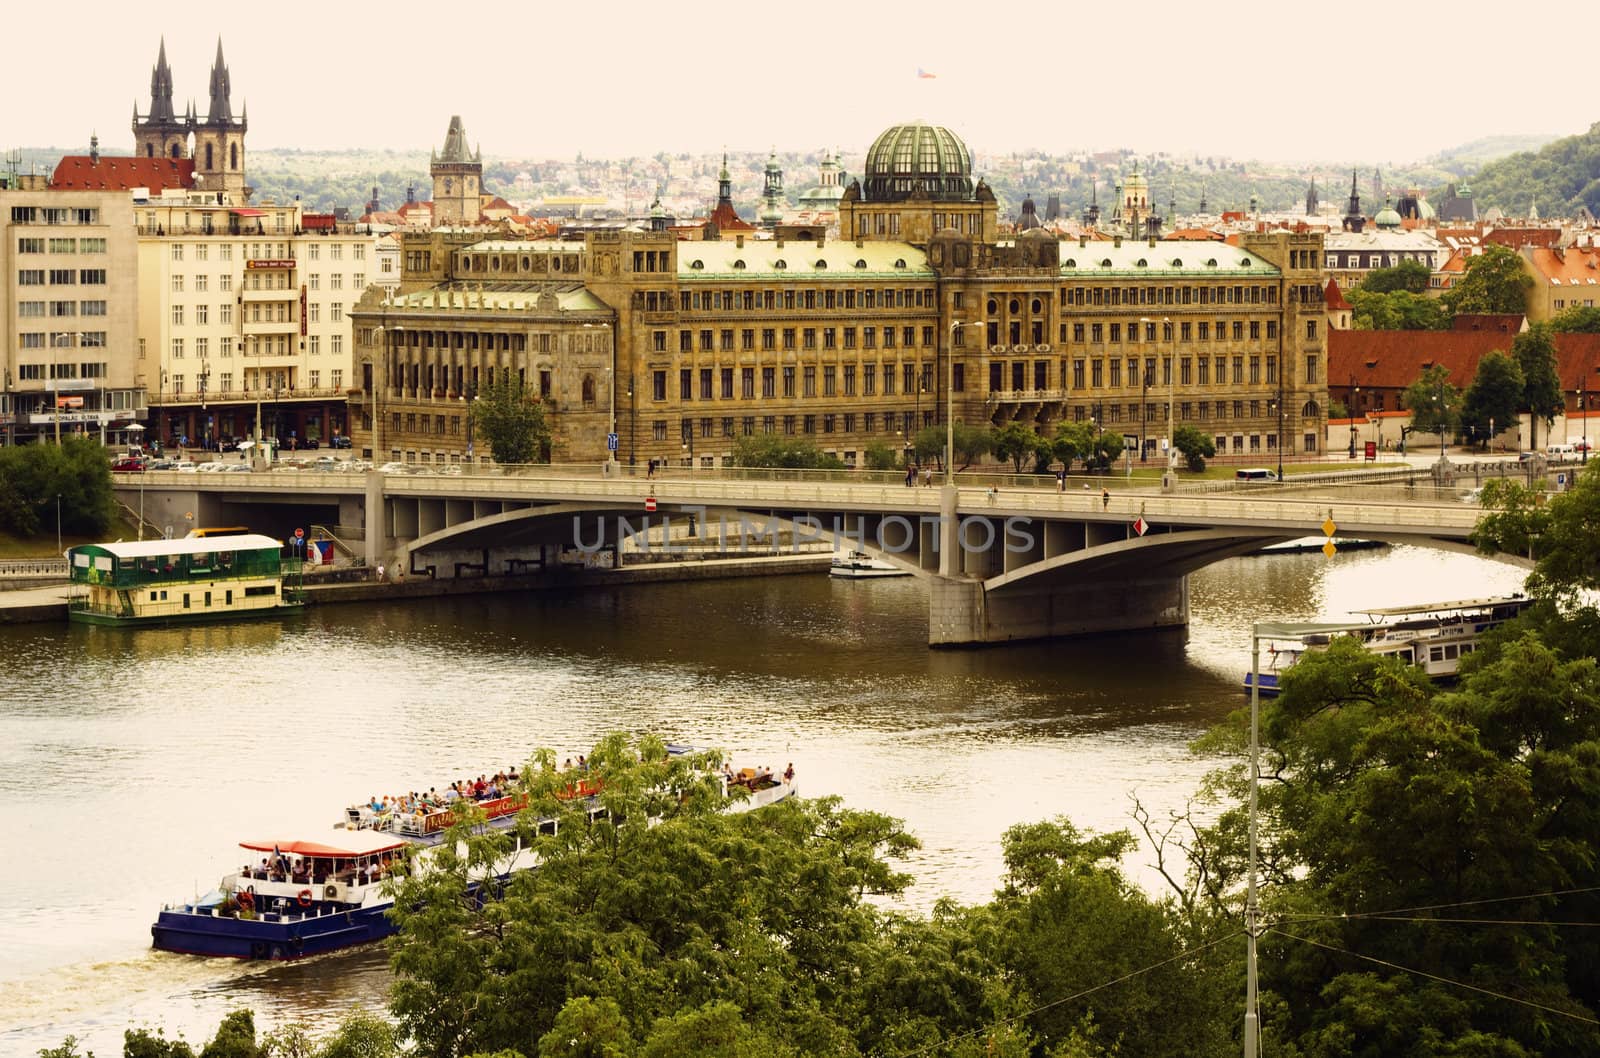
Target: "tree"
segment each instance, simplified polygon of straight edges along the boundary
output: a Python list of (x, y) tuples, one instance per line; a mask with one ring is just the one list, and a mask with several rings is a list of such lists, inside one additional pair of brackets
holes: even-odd
[(844, 469), (845, 465), (838, 457), (821, 451), (813, 442), (791, 438), (776, 434), (752, 434), (739, 437), (734, 443), (733, 464), (742, 467), (792, 469)]
[(1537, 428), (1542, 419), (1547, 429), (1553, 424), (1555, 416), (1564, 410), (1564, 399), (1556, 365), (1556, 352), (1550, 328), (1546, 323), (1532, 325), (1513, 339), (1511, 353), (1521, 370), (1524, 382), (1522, 405), (1530, 411), (1530, 448), (1538, 450)]
[(1439, 300), (1404, 290), (1376, 293), (1357, 288), (1347, 296), (1352, 308), (1352, 327), (1357, 330), (1440, 330), (1448, 328), (1450, 320), (1449, 314)]
[(116, 506), (105, 449), (96, 441), (82, 437), (67, 437), (60, 445), (44, 444), (0, 447), (0, 529), (22, 536), (31, 536), (55, 525), (56, 497), (60, 496), (61, 528), (67, 534), (95, 536), (105, 532), (115, 521)]
[(993, 431), (994, 452), (998, 458), (1011, 460), (1017, 473), (1022, 473), (1024, 463), (1039, 458), (1042, 452), (1047, 459), (1051, 452), (1051, 447), (1030, 425), (1015, 420), (1004, 423)]
[(1530, 592), (1560, 600), (1569, 607), (1576, 604), (1582, 592), (1600, 589), (1600, 461), (1592, 461), (1579, 474), (1571, 490), (1549, 497), (1511, 480), (1492, 480), (1484, 486), (1482, 502), (1487, 512), (1475, 528), (1472, 539), (1477, 548), (1486, 554), (1503, 553), (1531, 557), (1536, 564), (1526, 583)]
[(875, 441), (868, 444), (863, 451), (863, 463), (867, 470), (890, 470), (895, 468), (899, 465), (900, 455), (887, 445), (880, 441)]
[(1533, 281), (1517, 251), (1492, 243), (1480, 254), (1468, 258), (1464, 273), (1441, 298), (1451, 315), (1527, 313), (1527, 293), (1533, 288)]
[(1464, 424), (1476, 434), (1489, 439), (1492, 422), (1499, 429), (1514, 423), (1524, 394), (1525, 386), (1521, 370), (1517, 363), (1504, 353), (1493, 350), (1480, 360), (1474, 378), (1465, 395), (1462, 418)]
[(1428, 291), (1432, 273), (1426, 265), (1415, 261), (1406, 261), (1396, 266), (1371, 270), (1358, 285), (1356, 289), (1374, 294), (1386, 294), (1397, 291), (1403, 291), (1415, 294), (1424, 294)]
[(1558, 313), (1548, 322), (1551, 331), (1557, 333), (1600, 333), (1600, 307), (1574, 305)]
[(1440, 363), (1427, 368), (1406, 390), (1403, 399), (1405, 406), (1411, 413), (1413, 431), (1435, 433), (1447, 436), (1455, 431), (1460, 420), (1462, 405), (1461, 391), (1449, 382), (1449, 370)]
[(1206, 459), (1215, 456), (1215, 445), (1212, 437), (1189, 425), (1183, 425), (1175, 430), (1173, 441), (1174, 446), (1184, 457), (1187, 469), (1194, 472), (1201, 472), (1205, 469)]
[(500, 370), (491, 384), (479, 392), (471, 407), (475, 437), (488, 442), (494, 462), (503, 465), (548, 462), (550, 454), (551, 435), (542, 403), (518, 376), (507, 370)]
[[(994, 442), (991, 431), (985, 427), (958, 423), (954, 425), (955, 458), (958, 470), (965, 469), (972, 464), (979, 461), (992, 450)], [(934, 462), (942, 467), (945, 447), (948, 439), (945, 427), (936, 425), (924, 428), (914, 436), (913, 449), (918, 460), (924, 462)]]
[(438, 1058), (527, 1045), (580, 1013), (568, 1004), (579, 997), (616, 1004), (583, 1019), (588, 1024), (626, 1024), (633, 1038), (650, 1039), (661, 1020), (722, 1001), (734, 1002), (752, 1026), (804, 1053), (846, 1053), (858, 1012), (853, 983), (880, 952), (882, 921), (868, 898), (900, 893), (910, 879), (891, 864), (917, 846), (898, 820), (843, 808), (836, 799), (793, 799), (749, 813), (725, 813), (714, 754), (668, 756), (661, 740), (613, 735), (594, 748), (584, 777), (600, 787), (595, 802), (571, 796), (574, 774), (557, 769), (554, 754), (542, 749), (523, 771), (520, 791), (530, 802), (517, 830), (540, 866), (483, 888), (475, 883), (508, 853), (513, 835), (474, 824), (471, 806), (461, 805), (450, 836), (395, 882), (392, 1013), (419, 1053)]
[(1091, 423), (1064, 420), (1057, 424), (1054, 440), (1051, 445), (1053, 457), (1063, 463), (1065, 470), (1070, 471), (1073, 463), (1078, 460), (1089, 462), (1095, 454), (1095, 432)]

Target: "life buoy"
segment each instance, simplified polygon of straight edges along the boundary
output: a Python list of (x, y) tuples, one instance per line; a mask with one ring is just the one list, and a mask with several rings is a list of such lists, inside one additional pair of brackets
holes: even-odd
[(297, 896), (297, 901), (300, 907), (305, 908), (311, 906), (313, 899), (313, 895), (311, 889), (302, 889)]

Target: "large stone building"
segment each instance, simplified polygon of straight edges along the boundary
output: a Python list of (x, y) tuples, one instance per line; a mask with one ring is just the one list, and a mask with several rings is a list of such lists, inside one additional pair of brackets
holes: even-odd
[(852, 463), (873, 443), (903, 448), (917, 429), (954, 417), (967, 423), (1021, 421), (1048, 432), (1060, 420), (1090, 421), (1128, 437), (1136, 452), (1159, 457), (1170, 421), (1210, 433), (1222, 455), (1251, 458), (1319, 451), (1326, 415), (1324, 272), (1321, 234), (1242, 235), (1235, 244), (1132, 239), (1064, 242), (1042, 228), (1000, 239), (994, 195), (973, 175), (967, 146), (946, 128), (916, 123), (890, 128), (870, 147), (862, 180), (851, 182), (838, 202), (840, 238), (801, 241), (740, 237), (681, 242), (667, 232), (597, 231), (571, 243), (508, 242), (458, 230), (406, 236), (401, 298), (363, 303), (356, 311), (360, 414), (351, 416), (355, 442), (376, 457), (459, 461), (468, 446), (464, 399), (489, 369), (516, 372), (550, 401), (558, 461), (604, 461), (613, 401), (622, 460), (717, 466), (729, 461), (738, 437), (760, 433), (802, 437)]

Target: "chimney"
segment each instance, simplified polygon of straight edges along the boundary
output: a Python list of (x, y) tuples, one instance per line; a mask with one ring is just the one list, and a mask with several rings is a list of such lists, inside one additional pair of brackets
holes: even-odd
[(775, 240), (776, 244), (776, 248), (781, 250), (784, 246), (784, 241), (781, 237)]
[(819, 234), (816, 244), (818, 249), (824, 248), (825, 239), (824, 235)]
[(855, 248), (860, 249), (864, 247), (864, 240), (860, 239), (855, 240)]
[(1122, 243), (1122, 237), (1118, 235), (1114, 237), (1113, 242), (1114, 248), (1120, 248)]
[(1148, 246), (1151, 248), (1155, 248), (1157, 241), (1156, 237), (1153, 235), (1151, 235), (1148, 240)]
[(1080, 250), (1086, 248), (1088, 239), (1086, 235), (1080, 234), (1078, 242)]
[(744, 244), (744, 234), (736, 234), (736, 248), (743, 248)]

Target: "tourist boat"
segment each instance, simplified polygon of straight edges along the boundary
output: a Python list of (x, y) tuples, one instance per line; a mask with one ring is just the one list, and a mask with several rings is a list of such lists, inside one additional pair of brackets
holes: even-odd
[[(439, 846), (455, 817), (449, 807), (427, 812), (374, 811), (369, 804), (350, 807), (336, 828), (306, 837), (242, 841), (239, 846), (250, 853), (249, 863), (223, 877), (215, 890), (192, 901), (164, 906), (151, 928), (154, 949), (205, 956), (268, 960), (291, 960), (374, 942), (396, 932), (388, 913), (394, 902), (384, 883), (389, 872), (408, 849)], [(731, 782), (747, 787), (749, 796), (730, 801), (728, 811), (745, 811), (781, 801), (796, 793), (796, 785), (750, 769), (723, 777), (724, 794)], [(474, 802), (491, 828), (511, 832), (526, 801), (525, 795), (513, 794)], [(535, 866), (534, 853), (517, 838), (512, 852), (496, 869), (501, 878)], [(583, 799), (590, 814), (601, 813), (598, 782), (580, 781), (570, 787), (570, 797)], [(692, 752), (691, 747), (674, 745), (668, 751), (676, 755)], [(542, 820), (539, 829), (556, 827), (553, 820)]]
[[(1335, 635), (1353, 635), (1373, 654), (1396, 657), (1405, 662), (1420, 667), (1432, 679), (1450, 679), (1458, 674), (1461, 659), (1475, 650), (1478, 636), (1519, 614), (1533, 602), (1524, 595), (1358, 610), (1370, 622), (1336, 632), (1314, 632), (1283, 644), (1270, 644), (1268, 666), (1261, 672), (1260, 694), (1273, 697), (1279, 690), (1279, 676), (1309, 650), (1325, 649)], [(1245, 672), (1243, 687), (1248, 694), (1252, 687), (1252, 673)]]
[(829, 570), (830, 576), (852, 579), (910, 576), (910, 571), (881, 559), (875, 558), (865, 552), (852, 550), (843, 555), (837, 555), (832, 559)]
[(66, 550), (73, 593), (68, 606), (69, 621), (122, 626), (214, 621), (273, 616), (301, 611), (303, 604), (302, 592), (286, 584), (281, 542), (266, 536), (250, 534), (81, 545)]

